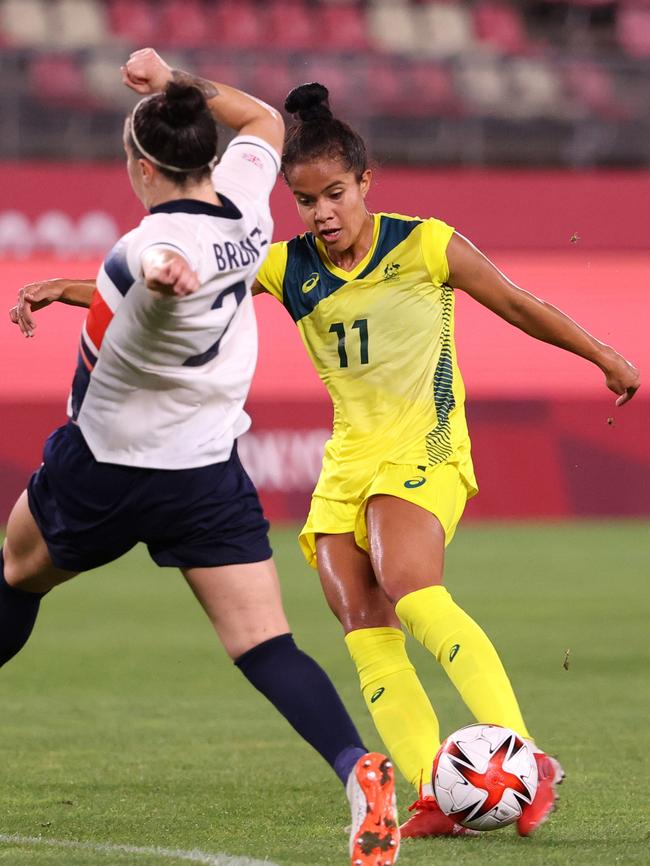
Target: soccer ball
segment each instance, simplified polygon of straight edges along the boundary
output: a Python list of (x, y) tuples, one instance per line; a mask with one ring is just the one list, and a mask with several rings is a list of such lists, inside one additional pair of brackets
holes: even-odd
[(493, 830), (513, 823), (520, 817), (523, 807), (532, 802), (537, 790), (538, 778), (537, 767), (532, 748), (511, 729), (489, 724), (475, 724), (463, 728), (450, 735), (443, 743), (434, 760), (432, 777), (434, 793), (441, 810), (463, 826), (478, 830)]

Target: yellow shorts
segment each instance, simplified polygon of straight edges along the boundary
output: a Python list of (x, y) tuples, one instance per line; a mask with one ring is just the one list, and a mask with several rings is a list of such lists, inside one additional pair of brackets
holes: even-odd
[(379, 494), (391, 495), (412, 502), (433, 514), (440, 522), (445, 532), (445, 546), (451, 542), (464, 509), (468, 496), (468, 488), (456, 464), (446, 463), (424, 469), (414, 465), (382, 463), (371, 481), (358, 500), (340, 501), (313, 495), (307, 520), (299, 535), (299, 544), (308, 564), (315, 568), (317, 564), (315, 539), (317, 534), (336, 534), (354, 532), (357, 545), (368, 552), (368, 541), (365, 515), (367, 501), (371, 496)]

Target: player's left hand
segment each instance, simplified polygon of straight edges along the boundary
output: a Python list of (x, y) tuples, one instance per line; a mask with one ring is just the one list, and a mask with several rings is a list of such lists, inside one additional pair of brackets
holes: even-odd
[(140, 94), (146, 95), (161, 92), (172, 78), (172, 69), (153, 48), (145, 48), (134, 52), (130, 56), (125, 66), (121, 67), (122, 79), (124, 84)]
[(32, 313), (56, 301), (61, 297), (65, 284), (65, 280), (57, 279), (52, 279), (28, 284), (19, 290), (17, 303), (9, 312), (11, 321), (19, 327), (24, 336), (33, 338), (36, 325)]
[(607, 387), (619, 396), (616, 402), (616, 406), (621, 406), (632, 398), (640, 386), (640, 377), (639, 370), (622, 356), (612, 349), (607, 364), (602, 367), (606, 380)]

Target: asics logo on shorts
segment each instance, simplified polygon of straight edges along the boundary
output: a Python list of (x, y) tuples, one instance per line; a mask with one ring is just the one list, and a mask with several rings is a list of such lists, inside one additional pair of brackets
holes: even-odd
[(420, 487), (425, 483), (427, 479), (421, 476), (409, 479), (404, 482), (404, 487), (409, 489), (414, 488)]
[(317, 272), (313, 272), (308, 279), (302, 285), (302, 292), (307, 293), (315, 287), (319, 281), (320, 277)]

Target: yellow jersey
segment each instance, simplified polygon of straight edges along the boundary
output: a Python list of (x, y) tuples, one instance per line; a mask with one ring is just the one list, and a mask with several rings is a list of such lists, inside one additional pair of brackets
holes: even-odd
[(457, 363), (454, 339), (454, 291), (447, 283), (449, 276), (446, 249), (454, 230), (442, 221), (381, 213), (374, 215), (373, 243), (364, 259), (349, 273), (332, 263), (322, 242), (310, 232), (286, 242), (274, 243), (257, 277), (261, 285), (284, 305), (296, 323), (310, 357), (334, 404), (333, 433), (325, 448), (322, 471), (314, 495), (340, 501), (358, 501), (382, 463), (432, 466), (446, 462), (456, 463), (471, 496), (477, 489), (470, 453), (470, 444), (464, 411), (465, 390)]

